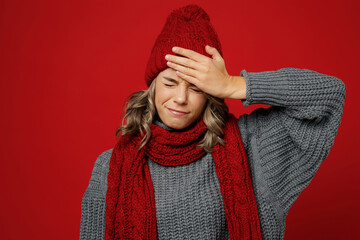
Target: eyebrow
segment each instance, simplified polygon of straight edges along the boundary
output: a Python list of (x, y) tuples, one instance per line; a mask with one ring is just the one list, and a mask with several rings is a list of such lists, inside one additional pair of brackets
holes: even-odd
[[(172, 78), (167, 77), (163, 76), (164, 79), (165, 77), (165, 79), (174, 83), (178, 83), (178, 81)], [(187, 81), (188, 85), (192, 86), (196, 86), (195, 87), (197, 86), (191, 83), (188, 82)]]

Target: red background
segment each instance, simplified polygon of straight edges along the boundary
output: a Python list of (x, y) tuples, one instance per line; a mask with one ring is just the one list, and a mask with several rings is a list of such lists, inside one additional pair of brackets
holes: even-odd
[[(82, 196), (88, 184), (94, 162), (99, 154), (113, 147), (116, 141), (115, 132), (121, 123), (125, 98), (133, 92), (146, 88), (143, 76), (150, 51), (170, 11), (191, 2), (189, 1), (39, 1), (1, 0), (0, 5), (0, 52), (1, 156), (0, 179), (2, 187), (0, 201), (0, 221), (1, 239), (77, 239), (79, 235)], [(209, 1), (190, 1), (196, 3), (207, 11), (222, 43), (225, 62), (230, 75), (239, 75), (242, 69), (252, 72), (275, 70), (285, 67), (305, 68), (341, 78), (347, 87), (344, 113), (333, 148), (310, 184), (301, 194), (287, 215), (285, 239), (356, 239), (358, 231), (359, 200), (359, 157), (355, 151), (357, 143), (359, 111), (355, 108), (360, 102), (353, 96), (359, 89), (359, 1), (320, 1), (316, 0), (280, 1), (241, 1), (235, 0)], [(244, 108), (240, 100), (227, 100), (231, 111), (237, 116), (268, 105), (254, 105)]]

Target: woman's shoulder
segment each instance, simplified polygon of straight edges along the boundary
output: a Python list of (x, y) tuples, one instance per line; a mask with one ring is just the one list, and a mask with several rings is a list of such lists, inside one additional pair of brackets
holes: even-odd
[(95, 164), (97, 164), (103, 167), (105, 167), (109, 165), (110, 160), (112, 153), (113, 148), (106, 150), (101, 153), (97, 158)]
[(108, 170), (113, 148), (106, 150), (99, 154), (94, 164), (94, 169), (92, 174), (97, 173), (101, 173), (101, 171), (106, 170)]
[[(260, 129), (262, 125), (267, 123), (269, 119), (273, 119), (273, 125), (276, 125), (277, 120), (275, 117), (275, 120), (273, 115), (272, 113), (277, 110), (274, 110), (274, 107), (262, 108), (264, 107), (260, 107), (256, 109), (255, 109), (250, 113), (244, 113), (240, 115), (237, 119), (237, 124), (241, 134), (241, 137), (243, 141), (245, 148), (247, 148), (247, 143), (253, 138), (260, 138), (261, 136), (261, 129)], [(270, 123), (267, 124), (268, 126)]]
[(94, 171), (96, 168), (96, 172), (101, 173), (101, 175), (105, 176), (106, 178), (109, 168), (110, 161), (113, 149), (113, 148), (110, 149), (108, 149), (102, 152), (97, 158), (94, 165)]
[(102, 153), (98, 155), (97, 159), (95, 160), (88, 187), (84, 195), (84, 198), (101, 198), (105, 197), (106, 192), (107, 188), (107, 176), (109, 169), (110, 158), (111, 158), (113, 148), (112, 148), (102, 152)]

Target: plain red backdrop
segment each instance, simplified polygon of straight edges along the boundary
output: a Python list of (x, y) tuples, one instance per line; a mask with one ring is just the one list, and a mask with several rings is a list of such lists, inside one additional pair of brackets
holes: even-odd
[[(39, 1), (1, 0), (0, 5), (0, 39), (1, 155), (0, 179), (1, 183), (0, 212), (1, 239), (78, 239), (81, 214), (81, 199), (89, 181), (94, 162), (99, 154), (116, 144), (115, 131), (120, 126), (126, 97), (133, 92), (146, 88), (144, 77), (145, 66), (156, 37), (160, 32), (169, 13), (174, 9), (189, 3), (197, 3), (207, 11), (222, 43), (224, 57), (229, 75), (239, 75), (242, 69), (252, 72), (275, 70), (285, 67), (307, 68), (342, 79), (347, 88), (343, 118), (332, 149), (311, 183), (301, 194), (287, 215), (285, 239), (358, 239), (359, 191), (359, 158), (356, 151), (359, 131), (356, 122), (359, 118), (358, 101), (353, 95), (359, 90), (359, 1), (277, 0), (240, 1), (236, 0), (204, 1)], [(231, 110), (236, 116), (267, 105), (254, 105), (244, 108), (240, 100), (226, 100)]]

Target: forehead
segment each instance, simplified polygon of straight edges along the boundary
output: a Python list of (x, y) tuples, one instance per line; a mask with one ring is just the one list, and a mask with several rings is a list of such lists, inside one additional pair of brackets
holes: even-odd
[(191, 86), (195, 86), (195, 85), (184, 80), (179, 78), (176, 78), (170, 75), (168, 76), (165, 74), (161, 77), (163, 81), (167, 81), (177, 84), (183, 82), (185, 82), (186, 85)]
[(159, 76), (161, 81), (166, 81), (171, 82), (175, 84), (179, 84), (184, 82), (186, 86), (195, 86), (195, 87), (197, 86), (179, 77), (178, 76), (175, 71), (175, 70), (169, 67), (166, 68), (166, 69), (161, 72), (160, 72)]

